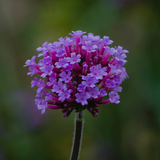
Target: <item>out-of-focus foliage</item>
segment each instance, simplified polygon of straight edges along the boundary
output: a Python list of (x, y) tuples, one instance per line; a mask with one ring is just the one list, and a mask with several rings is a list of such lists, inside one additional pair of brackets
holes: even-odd
[(25, 61), (38, 53), (34, 50), (46, 41), (53, 42), (68, 35), (72, 31), (80, 30), (94, 33), (95, 35), (108, 36), (113, 40), (115, 46), (120, 45), (130, 51), (127, 58), (128, 62), (125, 66), (130, 78), (123, 83), (123, 92), (120, 93), (121, 99), (121, 103), (117, 105), (111, 104), (101, 106), (101, 112), (96, 119), (86, 112), (85, 117), (84, 135), (81, 152), (80, 160), (154, 160), (160, 160), (160, 73), (159, 75), (160, 67), (159, 62), (160, 56), (159, 52), (160, 32), (160, 1), (154, 0), (95, 0), (91, 1), (87, 0), (76, 1), (72, 0), (50, 0), (46, 1), (38, 0), (1, 0), (0, 3), (0, 103), (0, 159), (3, 160), (64, 160), (69, 158), (72, 142), (74, 112), (67, 118), (63, 118), (60, 111), (47, 110), (45, 114), (41, 115), (34, 104), (35, 89), (30, 89), (30, 82), (33, 78), (26, 75), (28, 68), (23, 68)]

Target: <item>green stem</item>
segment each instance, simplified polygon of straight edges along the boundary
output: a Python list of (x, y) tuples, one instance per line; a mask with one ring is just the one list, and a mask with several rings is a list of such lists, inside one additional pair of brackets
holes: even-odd
[(75, 125), (74, 136), (72, 148), (70, 160), (77, 160), (79, 159), (80, 151), (82, 140), (83, 125), (84, 121), (84, 110), (80, 112), (76, 112), (75, 117)]

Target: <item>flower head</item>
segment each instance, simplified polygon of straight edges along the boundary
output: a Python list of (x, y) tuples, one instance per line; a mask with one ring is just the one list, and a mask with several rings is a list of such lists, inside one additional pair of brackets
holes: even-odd
[[(127, 51), (120, 46), (116, 47), (110, 47), (108, 46), (114, 42), (106, 36), (100, 39), (100, 36), (96, 36), (92, 33), (88, 33), (88, 35), (83, 35), (87, 32), (79, 31), (73, 31), (70, 33), (71, 37), (59, 38), (59, 41), (52, 43), (45, 42), (42, 46), (37, 48), (37, 52), (41, 52), (38, 57), (42, 56), (43, 57), (37, 64), (35, 61), (37, 56), (33, 56), (31, 60), (27, 60), (24, 66), (29, 66), (29, 71), (31, 71), (26, 74), (30, 75), (39, 74), (42, 79), (38, 79), (36, 76), (32, 82), (31, 80), (31, 87), (38, 86), (35, 103), (40, 110), (42, 114), (45, 113), (46, 108), (53, 109), (61, 109), (64, 114), (64, 117), (68, 116), (74, 109), (78, 112), (82, 110), (87, 109), (95, 117), (98, 115), (99, 109), (96, 108), (101, 104), (114, 103), (118, 104), (120, 101), (120, 97), (117, 93), (122, 91), (122, 87), (120, 86), (124, 80), (128, 77), (126, 70), (124, 66), (127, 61), (125, 60)], [(101, 99), (108, 96), (108, 99), (104, 100)]]

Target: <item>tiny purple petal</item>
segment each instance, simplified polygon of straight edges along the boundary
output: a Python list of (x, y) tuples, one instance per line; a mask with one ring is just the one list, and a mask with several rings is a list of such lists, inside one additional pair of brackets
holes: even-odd
[(55, 73), (54, 76), (50, 76), (49, 78), (49, 82), (47, 82), (48, 87), (49, 86), (53, 86), (52, 85), (56, 84), (57, 80), (56, 75)]
[(106, 84), (109, 89), (113, 89), (115, 86), (115, 81), (113, 80), (107, 79), (106, 82)]
[(103, 39), (103, 41), (105, 45), (109, 45), (113, 43), (113, 41), (109, 39), (109, 37), (108, 36), (104, 36)]
[(82, 84), (89, 87), (95, 87), (95, 84), (99, 81), (94, 77), (92, 77), (89, 75), (85, 76), (82, 76), (82, 79), (86, 81), (82, 81)]
[(60, 93), (62, 90), (66, 88), (66, 84), (63, 84), (62, 81), (58, 81), (58, 84), (53, 85), (52, 93), (53, 92)]
[(65, 53), (65, 51), (61, 49), (57, 51), (56, 57), (63, 57)]
[(100, 96), (103, 97), (107, 95), (106, 91), (103, 89), (101, 89), (99, 93)]
[(47, 92), (45, 98), (46, 102), (48, 100), (52, 100), (52, 94), (49, 92)]
[(98, 65), (90, 67), (90, 69), (91, 73), (88, 75), (91, 75), (91, 77), (95, 77), (97, 79), (102, 79), (104, 78), (102, 77), (107, 75), (106, 68), (106, 67), (101, 68), (101, 64), (98, 64)]
[(88, 105), (87, 99), (89, 99), (89, 96), (84, 93), (86, 92), (80, 92), (82, 93), (77, 93), (74, 95), (78, 98), (76, 100), (77, 102), (82, 104), (82, 106), (87, 105)]
[(117, 85), (118, 86), (114, 86), (116, 87), (112, 90), (116, 92), (121, 92), (122, 91), (122, 87)]
[(48, 75), (50, 76), (53, 72), (53, 70), (54, 66), (52, 65), (46, 65), (42, 67), (40, 67), (40, 70), (43, 72), (45, 72), (40, 76), (44, 78)]
[(93, 88), (89, 87), (88, 88), (89, 92), (86, 92), (86, 95), (90, 96), (88, 97), (98, 98), (99, 93), (100, 95), (98, 87)]
[(37, 86), (38, 82), (38, 80), (36, 76), (32, 82), (31, 80), (31, 88), (34, 88), (32, 87)]
[(40, 110), (41, 110), (41, 114), (44, 114), (48, 104), (48, 102), (44, 100), (42, 100), (42, 104), (40, 105), (41, 104), (37, 105), (39, 111)]
[(58, 80), (63, 81), (66, 83), (67, 83), (72, 79), (70, 70), (66, 75), (66, 72), (62, 71), (59, 75), (61, 78)]
[(120, 100), (120, 97), (117, 92), (111, 91), (109, 94), (109, 99), (111, 103), (116, 103), (116, 104), (120, 103), (119, 98)]
[(37, 89), (37, 93), (40, 93), (41, 89), (42, 91), (45, 86), (44, 80), (40, 79), (39, 78), (39, 83), (38, 81), (37, 86), (40, 88)]
[(68, 63), (68, 59), (66, 58), (62, 59), (61, 57), (59, 60), (60, 61), (55, 63), (55, 64), (57, 68), (66, 68), (68, 66), (66, 65), (70, 65)]
[(71, 31), (73, 32), (68, 34), (70, 35), (73, 36), (79, 36), (79, 37), (86, 33), (87, 32), (83, 32), (80, 30), (76, 31)]
[(27, 60), (25, 63), (24, 67), (29, 66), (35, 66), (36, 62), (35, 64), (35, 60), (36, 56), (33, 56), (31, 60)]
[(81, 59), (81, 55), (79, 53), (77, 56), (75, 52), (73, 52), (72, 54), (71, 52), (71, 57), (66, 58), (69, 60), (67, 61), (71, 63), (69, 64), (79, 63), (81, 61), (80, 57)]
[(122, 78), (121, 80), (120, 75), (114, 75), (114, 80), (116, 85), (120, 85), (122, 82)]
[(27, 75), (31, 75), (31, 76), (37, 73), (37, 70), (35, 65), (30, 65), (29, 70), (30, 72), (27, 73)]
[(88, 52), (95, 52), (98, 47), (97, 45), (94, 45), (90, 42), (92, 41), (88, 41), (84, 43), (87, 45), (83, 46), (82, 45), (82, 49), (86, 50)]
[(63, 37), (59, 38), (60, 44), (67, 45), (71, 44), (69, 43), (73, 41), (68, 37), (62, 38)]
[(68, 64), (65, 68), (64, 67), (65, 71), (67, 71), (67, 72), (72, 70), (73, 68), (73, 64)]
[(81, 92), (85, 91), (86, 85), (80, 84), (79, 84), (77, 89), (80, 93)]
[(65, 89), (57, 95), (59, 96), (58, 100), (61, 100), (59, 101), (64, 102), (64, 100), (69, 98), (70, 97), (70, 93), (73, 91), (71, 89), (67, 90), (68, 89)]

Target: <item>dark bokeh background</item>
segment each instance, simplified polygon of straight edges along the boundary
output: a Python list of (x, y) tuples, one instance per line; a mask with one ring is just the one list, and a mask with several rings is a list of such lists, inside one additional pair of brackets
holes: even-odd
[(27, 76), (28, 68), (23, 68), (25, 61), (38, 53), (34, 50), (46, 41), (51, 42), (58, 40), (58, 38), (67, 36), (72, 31), (80, 30), (93, 33), (102, 37), (105, 35), (110, 37), (114, 42), (114, 46), (120, 45), (130, 51), (127, 58), (128, 62), (125, 66), (130, 77), (122, 84), (123, 90), (120, 94), (121, 98), (121, 103), (117, 105), (112, 104), (101, 106), (101, 112), (97, 118), (93, 118), (91, 114), (87, 112), (85, 114), (85, 121), (83, 141), (82, 146), (80, 160), (160, 160), (160, 107), (159, 103), (160, 97), (160, 51), (159, 47), (160, 39), (160, 1), (156, 0), (78, 0), (45, 0), (0, 0), (0, 160), (65, 160), (69, 159), (72, 142), (74, 113), (67, 118), (63, 118), (61, 111), (47, 110), (45, 114), (41, 115), (34, 104), (34, 99), (36, 88), (30, 89), (30, 83), (33, 77)]

